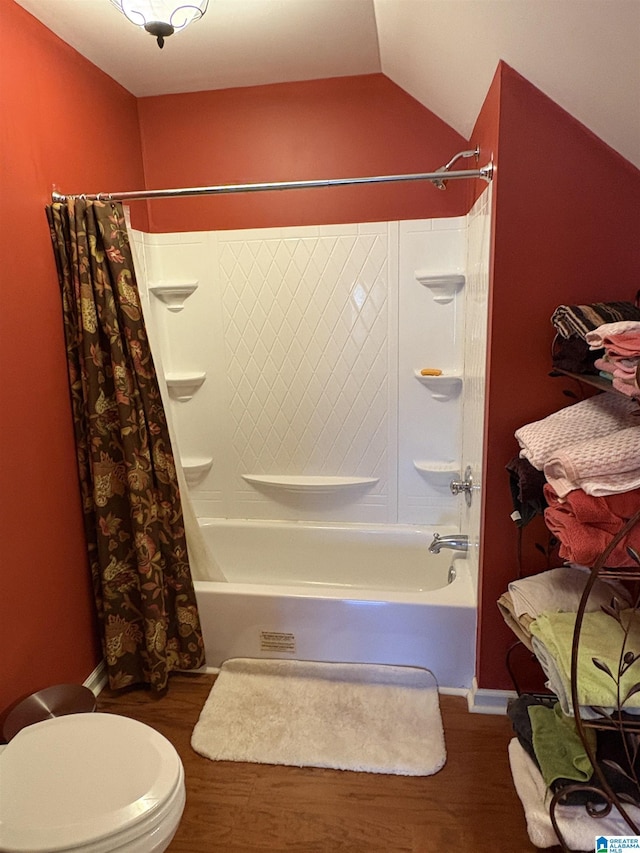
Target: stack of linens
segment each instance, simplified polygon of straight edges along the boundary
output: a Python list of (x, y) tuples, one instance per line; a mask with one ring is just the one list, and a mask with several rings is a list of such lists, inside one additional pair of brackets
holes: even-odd
[[(579, 639), (576, 680), (580, 716), (585, 719), (598, 719), (619, 709), (632, 714), (640, 714), (640, 693), (634, 693), (631, 688), (640, 680), (640, 660), (636, 659), (628, 666), (620, 664), (625, 654), (640, 654), (640, 623), (632, 609), (618, 611), (618, 619), (603, 610), (584, 612)], [(572, 644), (576, 619), (576, 613), (560, 612), (545, 612), (530, 624), (534, 652), (548, 679), (547, 685), (557, 697), (564, 713), (573, 717), (574, 713), (571, 692), (571, 672)]]
[(585, 305), (561, 305), (554, 312), (551, 318), (551, 322), (557, 332), (552, 353), (552, 360), (555, 367), (568, 371), (577, 373), (596, 374), (598, 369), (594, 364), (594, 358), (598, 355), (604, 354), (602, 350), (594, 355), (586, 340), (587, 334), (603, 325), (623, 321), (640, 321), (640, 309), (631, 302), (612, 302), (610, 303), (596, 303)]
[(640, 321), (624, 321), (613, 323), (605, 324), (588, 333), (585, 338), (591, 350), (597, 352), (604, 349), (604, 355), (595, 359), (594, 365), (604, 376), (611, 377), (613, 388), (630, 397), (640, 398), (640, 388), (638, 384), (638, 371), (640, 363)]
[[(543, 515), (548, 528), (560, 541), (560, 556), (571, 562), (591, 565), (613, 538), (640, 507), (640, 411), (637, 400), (611, 391), (578, 402), (517, 430), (515, 435), (520, 447), (520, 455), (544, 474), (547, 483), (543, 490), (547, 505)], [(607, 563), (609, 567), (634, 566), (626, 547), (640, 547), (640, 529), (625, 536)]]
[[(507, 591), (500, 596), (497, 603), (503, 617), (516, 636), (533, 652), (531, 623), (546, 612), (576, 612), (589, 577), (589, 568), (578, 565), (567, 565), (510, 582)], [(586, 606), (589, 611), (599, 610), (603, 606), (610, 606), (614, 598), (624, 606), (629, 606), (629, 597), (626, 589), (619, 583), (598, 578), (593, 585)]]
[[(513, 738), (509, 745), (509, 759), (515, 788), (524, 808), (528, 834), (532, 843), (539, 848), (548, 848), (558, 845), (558, 839), (552, 825), (549, 811), (552, 793), (545, 784), (540, 771), (522, 746), (517, 738)], [(593, 850), (595, 835), (614, 836), (633, 835), (632, 831), (618, 810), (613, 808), (609, 815), (595, 820), (590, 816), (582, 805), (559, 805), (555, 811), (559, 829), (570, 850)], [(625, 809), (636, 825), (640, 824), (640, 808), (624, 805)]]

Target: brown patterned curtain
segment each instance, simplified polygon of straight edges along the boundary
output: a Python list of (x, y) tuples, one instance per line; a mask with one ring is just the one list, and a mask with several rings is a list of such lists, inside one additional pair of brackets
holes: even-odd
[(76, 199), (46, 207), (61, 288), (70, 385), (80, 482), (90, 566), (110, 685), (114, 689), (147, 682), (156, 692), (165, 688), (171, 670), (197, 668), (204, 663), (203, 643), (187, 552), (180, 497), (166, 420), (143, 320), (122, 205)]

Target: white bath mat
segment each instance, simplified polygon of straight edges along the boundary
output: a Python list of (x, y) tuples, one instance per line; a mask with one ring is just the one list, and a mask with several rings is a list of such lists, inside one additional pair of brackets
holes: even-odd
[(447, 759), (435, 677), (428, 670), (406, 667), (236, 658), (224, 663), (193, 731), (191, 743), (195, 751), (213, 760), (306, 766), (413, 776), (431, 775), (441, 769)]

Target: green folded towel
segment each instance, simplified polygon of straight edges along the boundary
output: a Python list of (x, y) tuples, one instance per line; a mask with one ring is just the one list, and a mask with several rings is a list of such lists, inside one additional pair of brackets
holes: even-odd
[[(618, 708), (618, 674), (624, 637), (624, 626), (631, 625), (624, 649), (625, 656), (640, 654), (640, 615), (629, 609), (620, 612), (621, 624), (611, 616), (601, 611), (588, 612), (584, 614), (578, 650), (578, 669), (577, 674), (578, 696), (580, 705)], [(530, 632), (541, 641), (555, 661), (559, 674), (569, 685), (571, 672), (571, 651), (576, 614), (545, 612), (530, 624)], [(640, 661), (635, 660), (627, 667), (620, 680), (620, 707), (624, 709), (640, 708), (640, 692), (627, 696), (632, 687), (640, 681)], [(600, 662), (600, 666), (593, 663), (594, 658)], [(611, 674), (606, 671), (601, 667), (606, 667)]]
[[(532, 728), (533, 746), (543, 779), (547, 788), (558, 779), (568, 779), (580, 782), (589, 782), (593, 773), (593, 767), (583, 743), (578, 734), (574, 719), (564, 715), (558, 702), (552, 708), (542, 705), (529, 705), (528, 712)], [(596, 744), (596, 735), (594, 729), (586, 729), (586, 735), (590, 748), (595, 752)]]

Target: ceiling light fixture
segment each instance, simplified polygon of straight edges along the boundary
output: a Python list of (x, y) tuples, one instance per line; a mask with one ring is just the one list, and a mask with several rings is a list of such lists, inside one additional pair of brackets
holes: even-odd
[(164, 39), (175, 32), (183, 29), (193, 22), (199, 20), (206, 12), (209, 0), (193, 0), (187, 3), (181, 3), (177, 0), (111, 0), (114, 6), (133, 24), (142, 27), (149, 33), (156, 38), (159, 47), (163, 49)]

